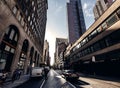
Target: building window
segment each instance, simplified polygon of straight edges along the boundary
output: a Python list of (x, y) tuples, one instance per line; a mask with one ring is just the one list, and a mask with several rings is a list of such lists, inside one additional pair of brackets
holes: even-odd
[(35, 18), (34, 16), (33, 22), (35, 22)]
[(107, 22), (108, 26), (111, 26), (112, 25), (118, 20), (115, 14), (114, 14), (108, 18)]
[(34, 5), (34, 1), (32, 1), (32, 7)]
[(27, 32), (27, 26), (25, 24), (25, 32)]
[(30, 33), (29, 29), (27, 32), (28, 36)]
[(26, 4), (28, 1), (29, 0), (26, 0)]
[(30, 21), (30, 15), (28, 18), (28, 21)]
[(13, 7), (13, 12), (16, 16), (17, 11), (17, 7), (15, 7), (17, 6)]
[(14, 40), (17, 41), (18, 39), (18, 35), (16, 33), (15, 38)]
[(32, 25), (32, 21), (30, 21), (30, 27)]
[(94, 51), (97, 51), (101, 49), (100, 46), (100, 44), (98, 43), (96, 43), (92, 46), (94, 47)]
[(99, 44), (100, 42), (100, 46), (102, 49), (106, 47), (106, 44), (103, 38), (102, 40), (100, 40)]
[(11, 30), (10, 37), (8, 37), (12, 40), (14, 36), (15, 31), (13, 30)]
[(24, 25), (24, 21), (22, 17), (21, 24), (23, 27)]
[(95, 30), (90, 34), (91, 38), (93, 38), (97, 35), (97, 31)]
[(28, 11), (26, 9), (25, 13), (26, 17), (28, 15)]
[(19, 22), (21, 19), (21, 15), (19, 15), (18, 18)]
[(102, 31), (106, 30), (107, 29), (107, 25), (105, 21), (102, 25)]
[(102, 28), (100, 27), (96, 29), (97, 33), (101, 33), (102, 32)]
[(34, 7), (34, 12), (35, 10), (35, 5)]
[(5, 49), (6, 51), (10, 51), (10, 47), (7, 45), (6, 44)]
[(94, 49), (93, 46), (90, 47), (92, 53), (93, 51), (94, 53)]
[(118, 9), (117, 14), (120, 19), (120, 9)]
[(11, 48), (10, 52), (13, 53), (15, 53), (15, 49), (13, 48)]
[(110, 36), (112, 44), (115, 44), (120, 43), (120, 29), (116, 31), (111, 34)]
[(32, 19), (34, 17), (34, 13), (32, 13)]

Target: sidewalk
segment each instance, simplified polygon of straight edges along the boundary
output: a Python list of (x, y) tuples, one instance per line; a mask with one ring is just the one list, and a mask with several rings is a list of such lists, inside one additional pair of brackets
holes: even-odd
[(94, 80), (97, 79), (100, 81), (104, 82), (105, 83), (111, 84), (117, 86), (119, 86), (120, 88), (120, 79), (119, 78), (109, 77), (102, 76), (96, 75), (92, 75), (80, 74), (82, 78), (83, 77), (90, 78)]
[[(80, 78), (78, 79), (88, 83), (92, 83), (93, 80), (95, 84), (95, 82), (97, 82), (106, 84), (115, 86), (120, 88), (120, 79), (118, 78), (108, 77), (96, 75), (92, 75), (80, 73), (79, 72)], [(60, 70), (59, 71), (61, 74)], [(90, 79), (90, 80), (89, 81), (89, 79)], [(112, 88), (112, 87), (111, 86), (111, 88)]]
[(11, 79), (7, 79), (5, 83), (3, 83), (2, 87), (0, 84), (0, 88), (14, 88), (19, 85), (27, 81), (27, 79), (28, 81), (30, 76), (28, 75), (21, 75), (20, 79), (19, 80), (15, 80), (12, 84)]

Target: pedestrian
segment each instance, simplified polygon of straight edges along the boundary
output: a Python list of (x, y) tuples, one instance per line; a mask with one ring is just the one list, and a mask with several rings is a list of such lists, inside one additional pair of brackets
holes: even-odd
[(44, 75), (45, 81), (47, 78), (47, 76), (48, 72), (46, 68), (44, 66)]
[(12, 84), (18, 77), (18, 69), (17, 69), (13, 72), (12, 79)]
[(17, 79), (19, 80), (22, 72), (19, 70), (17, 74), (18, 74), (18, 78)]

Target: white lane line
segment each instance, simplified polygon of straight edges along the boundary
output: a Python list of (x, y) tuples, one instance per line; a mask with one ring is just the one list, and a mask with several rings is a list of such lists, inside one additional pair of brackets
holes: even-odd
[(45, 82), (45, 80), (44, 80), (41, 85), (40, 88), (42, 88)]
[(74, 85), (69, 82), (67, 83), (72, 86), (74, 88), (76, 88)]

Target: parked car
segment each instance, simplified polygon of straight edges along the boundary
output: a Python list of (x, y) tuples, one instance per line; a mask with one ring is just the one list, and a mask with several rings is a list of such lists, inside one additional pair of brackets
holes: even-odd
[(61, 73), (65, 76), (66, 80), (77, 80), (79, 78), (79, 74), (73, 70), (65, 70)]
[(36, 67), (32, 68), (31, 72), (30, 77), (42, 77), (43, 75), (43, 68), (41, 67)]

